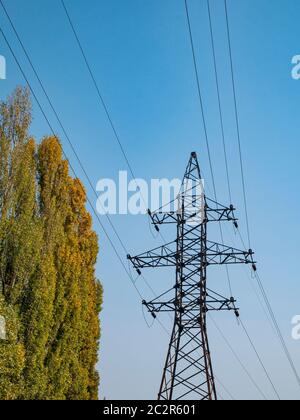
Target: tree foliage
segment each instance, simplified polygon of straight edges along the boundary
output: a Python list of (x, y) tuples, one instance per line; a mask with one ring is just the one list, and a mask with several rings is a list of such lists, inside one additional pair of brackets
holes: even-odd
[(102, 288), (95, 276), (95, 267), (98, 251), (98, 239), (92, 228), (92, 219), (86, 208), (86, 193), (80, 181), (70, 177), (68, 163), (64, 158), (59, 140), (55, 137), (45, 137), (38, 146), (29, 135), (31, 116), (30, 96), (27, 90), (18, 88), (8, 100), (0, 104), (0, 315), (6, 319), (7, 340), (0, 340), (0, 399), (66, 400), (89, 400), (98, 398), (99, 377), (96, 368), (100, 335), (99, 318), (102, 302)]

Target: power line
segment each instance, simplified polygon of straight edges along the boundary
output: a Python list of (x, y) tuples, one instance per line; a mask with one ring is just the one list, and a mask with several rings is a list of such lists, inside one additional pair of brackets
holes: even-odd
[[(0, 0), (0, 3), (10, 23), (17, 38), (28, 61), (38, 81), (55, 116), (66, 137), (69, 144), (94, 193), (98, 197), (96, 192), (80, 158), (60, 118), (40, 77), (18, 32), (7, 10), (4, 5), (2, 0)], [(37, 96), (11, 46), (1, 27), (0, 29), (3, 37), (8, 47), (32, 94), (53, 135), (56, 137), (54, 130)], [(144, 300), (142, 295), (132, 278), (131, 274), (127, 269), (114, 244), (100, 219), (98, 214), (88, 196), (87, 195), (87, 200), (92, 210), (104, 233), (113, 249), (113, 250), (125, 271), (133, 286), (141, 300)], [(125, 253), (128, 254), (128, 252), (109, 215), (105, 214)], [(78, 178), (76, 173), (64, 150), (62, 148), (64, 156), (68, 163), (75, 177)], [(145, 277), (142, 275), (143, 280), (148, 288), (152, 291), (153, 295), (155, 295), (155, 293)], [(158, 324), (163, 328), (162, 322)]]
[[(227, 32), (227, 36), (229, 51), (231, 74), (233, 92), (234, 102), (235, 116), (237, 132), (239, 153), (240, 165), (242, 180), (243, 194), (245, 211), (249, 248), (251, 248), (251, 243), (250, 228), (248, 208), (246, 189), (246, 184), (244, 170), (244, 166), (242, 149), (239, 118), (234, 70), (232, 48), (227, 1), (228, 0), (224, 0)], [(229, 171), (226, 148), (224, 129), (220, 96), (219, 82), (216, 61), (215, 45), (214, 40), (210, 6), (209, 0), (207, 0), (208, 11), (212, 45), (214, 62), (215, 74), (218, 98), (221, 126), (224, 149), (225, 161), (230, 197), (231, 193), (229, 175)], [(296, 375), (299, 384), (300, 384), (300, 380), (290, 355), (288, 351), (270, 305), (269, 304), (269, 310), (272, 318), (273, 314), (274, 324), (277, 329), (285, 351), (290, 362), (293, 370)], [(243, 323), (242, 325), (244, 330), (261, 363), (262, 360), (261, 359)], [(278, 397), (280, 398), (272, 382), (271, 383)], [(265, 298), (267, 306), (269, 302), (265, 293)], [(264, 291), (261, 284), (260, 286), (264, 296)], [(268, 378), (270, 378), (266, 371)], [(263, 364), (262, 365), (265, 371)]]
[(271, 305), (264, 287), (260, 277), (258, 273), (256, 271), (255, 276), (256, 278), (260, 289), (267, 306), (269, 312), (273, 322), (283, 349), (286, 356), (288, 360), (294, 374), (298, 384), (300, 387), (300, 378), (291, 355), (288, 349), (280, 328), (278, 324), (277, 320)]
[(213, 56), (214, 65), (214, 69), (216, 85), (218, 101), (219, 114), (220, 118), (220, 124), (222, 136), (223, 147), (225, 163), (228, 190), (230, 202), (232, 205), (232, 194), (230, 182), (229, 166), (228, 161), (227, 149), (225, 136), (224, 123), (223, 115), (222, 110), (220, 90), (216, 56), (215, 44), (214, 37), (212, 21), (210, 4), (210, 0), (207, 0), (208, 13), (210, 30), (211, 41)]
[[(260, 296), (253, 283), (252, 278), (249, 271), (244, 267), (246, 277), (258, 301), (258, 302), (262, 309), (271, 328), (277, 337), (277, 334), (275, 328), (268, 312), (263, 302), (262, 301), (262, 297)], [(239, 230), (235, 230), (235, 235), (237, 231), (241, 241), (241, 242), (244, 248), (246, 248), (245, 242), (244, 241)], [(232, 241), (235, 247), (238, 247), (237, 242), (234, 236)]]
[[(10, 44), (1, 27), (0, 26), (0, 31), (20, 71), (38, 106), (48, 126), (54, 137), (57, 137), (53, 128), (39, 100), (23, 69)], [(101, 220), (88, 196), (87, 195), (87, 200), (95, 216), (101, 227), (115, 254), (135, 289), (140, 298), (143, 300), (143, 297), (135, 284), (128, 271), (114, 244), (111, 239)], [(76, 172), (68, 158), (62, 146), (62, 149), (64, 157), (68, 163), (71, 170), (75, 178), (78, 178)]]
[[(289, 351), (280, 328), (273, 309), (261, 279), (257, 271), (253, 273), (259, 289), (265, 304), (265, 307), (262, 301), (260, 296), (255, 288), (249, 273), (246, 270), (246, 275), (249, 282), (263, 311), (270, 326), (275, 335), (279, 340), (280, 345), (283, 349), (285, 355), (294, 375), (297, 382), (300, 387), (300, 378), (292, 357)], [(243, 238), (239, 229), (237, 229), (238, 235), (243, 246), (246, 247), (245, 242)], [(236, 244), (236, 241), (233, 242)]]
[[(246, 215), (247, 223), (247, 227), (249, 243), (251, 249), (250, 227), (249, 223), (247, 203), (246, 186), (244, 174), (242, 151), (241, 143), (240, 130), (236, 91), (233, 62), (231, 41), (229, 19), (227, 0), (224, 0), (225, 10), (227, 29), (227, 33), (229, 49), (231, 68), (233, 91), (234, 96), (235, 112), (237, 128), (240, 158), (242, 177), (244, 199)], [(299, 386), (300, 386), (300, 378), (290, 353), (288, 349), (279, 326), (273, 310), (261, 280), (257, 272), (255, 272), (255, 276), (264, 299), (270, 315), (274, 324), (279, 339), (283, 348), (285, 354), (288, 360), (296, 379)], [(243, 239), (239, 231), (240, 237), (243, 243)]]
[(263, 398), (265, 400), (267, 400), (267, 398), (257, 383), (253, 378), (249, 371), (241, 360), (237, 353), (224, 334), (217, 324), (215, 320), (211, 317), (210, 318), (214, 325), (217, 330), (234, 356), (250, 380), (251, 382)]
[[(256, 280), (264, 301), (271, 319), (271, 324), (275, 329), (275, 333), (278, 338), (283, 350), (297, 382), (300, 387), (300, 378), (292, 357), (289, 351), (285, 341), (277, 320), (273, 309), (262, 281), (257, 271), (255, 271), (254, 274)], [(238, 230), (238, 234), (242, 244), (244, 244), (243, 238), (239, 229)]]
[(238, 109), (236, 89), (233, 60), (232, 47), (230, 30), (228, 10), (227, 4), (227, 0), (224, 0), (226, 20), (227, 33), (227, 37), (229, 50), (231, 73), (232, 86), (233, 90), (234, 104), (235, 116), (237, 132), (238, 142), (239, 156), (241, 173), (242, 181), (243, 195), (245, 211), (249, 248), (251, 248), (250, 223), (249, 220), (248, 206), (246, 188), (246, 184), (244, 170), (244, 165), (243, 158), (241, 137), (240, 130), (240, 125)]
[(240, 318), (239, 321), (247, 337), (249, 342), (255, 353), (257, 357), (259, 362), (265, 373), (267, 378), (271, 385), (278, 399), (281, 400), (280, 396), (264, 364), (253, 341), (250, 336), (243, 322), (242, 322)]
[[(267, 314), (266, 315), (267, 319), (276, 335), (279, 340), (280, 344), (289, 363), (296, 380), (300, 387), (300, 378), (292, 357), (288, 349), (282, 333), (277, 320), (273, 309), (259, 274), (256, 269), (254, 272), (254, 276), (256, 280), (264, 301), (271, 320), (269, 318)], [(238, 235), (243, 246), (245, 246), (245, 242), (239, 229), (237, 229)], [(264, 312), (266, 312), (260, 300), (259, 295), (255, 293), (256, 294), (260, 304), (262, 305)]]
[[(216, 380), (226, 393), (229, 396), (230, 400), (234, 401), (236, 400), (233, 395), (228, 389), (228, 388), (224, 386), (224, 385), (216, 375), (214, 375), (214, 376)], [(219, 399), (224, 400), (224, 398), (220, 393), (218, 390)]]
[(206, 144), (208, 156), (211, 175), (213, 186), (216, 202), (217, 198), (215, 178), (213, 168), (212, 159), (209, 141), (206, 120), (204, 111), (204, 107), (200, 82), (198, 67), (196, 57), (195, 48), (191, 24), (189, 9), (188, 5), (187, 0), (185, 0), (185, 8), (187, 20), (190, 41), (192, 52), (194, 69), (196, 78), (197, 87), (197, 91), (199, 99), (204, 131)]
[(94, 85), (101, 103), (109, 122), (112, 129), (115, 137), (118, 143), (124, 158), (130, 171), (133, 178), (135, 179), (134, 173), (128, 157), (126, 153), (114, 123), (107, 105), (101, 92), (101, 91), (91, 67), (84, 49), (74, 25), (65, 3), (64, 0), (61, 0), (61, 3), (65, 12), (72, 30), (80, 50), (83, 57), (89, 73)]
[[(39, 83), (44, 94), (67, 140), (82, 170), (85, 175), (92, 190), (98, 199), (98, 195), (86, 170), (66, 130), (59, 115), (58, 114), (48, 93), (39, 75), (21, 38), (18, 32), (16, 27), (13, 22), (11, 17), (2, 0), (0, 0), (0, 3), (7, 17), (16, 36), (27, 59)], [(108, 221), (120, 243), (126, 255), (128, 254), (128, 250), (127, 250), (125, 245), (110, 218), (106, 212), (106, 214)], [(154, 291), (149, 284), (144, 276), (142, 276), (144, 281), (147, 286), (152, 292), (155, 295)], [(47, 118), (47, 122), (50, 127), (48, 119)], [(51, 126), (52, 133), (54, 131)]]
[[(197, 86), (197, 90), (199, 99), (203, 124), (207, 149), (208, 156), (211, 175), (213, 187), (215, 201), (218, 202), (217, 196), (217, 192), (215, 178), (213, 169), (212, 158), (210, 147), (207, 127), (204, 109), (204, 105), (202, 97), (198, 67), (196, 57), (195, 48), (192, 29), (189, 10), (188, 4), (187, 0), (185, 0), (185, 6), (188, 28), (189, 36), (191, 47), (195, 74)], [(229, 290), (232, 297), (233, 295), (233, 291), (229, 271), (228, 267), (226, 265), (226, 273)], [(219, 223), (220, 234), (222, 243), (224, 243), (224, 237), (221, 223)]]
[[(98, 97), (101, 105), (104, 110), (110, 126), (112, 130), (120, 149), (123, 156), (128, 167), (132, 177), (138, 187), (134, 171), (124, 147), (119, 134), (108, 107), (96, 78), (84, 49), (83, 45), (80, 39), (70, 14), (64, 0), (61, 0), (61, 3), (74, 36), (90, 76)], [(146, 209), (147, 204), (145, 199), (141, 192), (141, 197)], [(162, 238), (165, 243), (167, 242), (161, 232), (159, 232), (160, 237)], [(152, 231), (151, 234), (153, 236)]]
[[(190, 17), (188, 4), (187, 0), (185, 0), (185, 6), (187, 19), (194, 66), (197, 84), (198, 93), (200, 104), (205, 136), (209, 160), (214, 192), (216, 202), (217, 200), (216, 185), (215, 181), (211, 155), (208, 137), (207, 127), (205, 118), (204, 107), (201, 91), (199, 73), (197, 63), (194, 43)], [(241, 140), (239, 123), (237, 102), (235, 82), (233, 68), (232, 52), (229, 27), (229, 22), (227, 8), (227, 4), (225, 4), (227, 21), (227, 31), (230, 54), (232, 79), (235, 104), (235, 111), (238, 135), (239, 151), (241, 170), (243, 187), (243, 191), (247, 228), (249, 243), (249, 248), (251, 248), (250, 231), (247, 202), (245, 177), (244, 174), (244, 168), (242, 154)], [(207, 1), (211, 36), (213, 52), (215, 72), (220, 116), (223, 141), (223, 148), (225, 146), (225, 157), (228, 179), (228, 184), (231, 197), (231, 191), (229, 179), (229, 172), (226, 148), (224, 127), (222, 113), (220, 94), (219, 82), (217, 70), (215, 47), (213, 33), (212, 22), (209, 1)], [(278, 397), (280, 398), (268, 373), (265, 368), (259, 355), (253, 343), (250, 338), (248, 333), (244, 327), (246, 333), (251, 345), (254, 349), (263, 368)], [(227, 273), (230, 290), (232, 289), (228, 270)], [(223, 242), (223, 234), (221, 226), (221, 238)]]
[[(231, 75), (232, 84), (234, 101), (234, 105), (236, 125), (237, 130), (238, 144), (242, 182), (244, 203), (246, 220), (248, 240), (249, 244), (249, 248), (251, 248), (251, 241), (250, 228), (248, 208), (245, 177), (241, 138), (240, 129), (240, 124), (239, 117), (237, 100), (236, 85), (234, 71), (232, 48), (230, 29), (228, 8), (227, 4), (227, 0), (224, 0), (225, 14), (226, 20), (227, 36), (229, 52)], [(270, 315), (272, 319), (280, 341), (299, 385), (300, 387), (300, 379), (291, 356), (288, 350), (275, 316), (261, 281), (256, 271), (255, 276), (264, 299)], [(244, 244), (243, 239), (239, 230), (238, 230), (242, 243)], [(210, 9), (209, 0), (207, 0), (209, 10)], [(211, 16), (210, 19), (211, 22)]]
[[(5, 13), (16, 36), (27, 59), (40, 85), (42, 90), (45, 95), (48, 102), (59, 124), (81, 168), (92, 190), (98, 199), (98, 195), (88, 174), (68, 134), (64, 126), (60, 117), (57, 112), (49, 95), (46, 90), (44, 85), (34, 65), (24, 44), (4, 4), (2, 0), (0, 0), (0, 3)], [(119, 241), (126, 255), (128, 253), (124, 244), (121, 238), (111, 220), (108, 214), (106, 212), (106, 216), (110, 225)]]
[[(57, 120), (72, 150), (78, 162), (88, 181), (90, 186), (96, 197), (98, 197), (97, 193), (87, 172), (67, 132), (64, 126), (60, 117), (57, 112), (49, 95), (38, 73), (22, 40), (13, 22), (11, 17), (8, 12), (2, 0), (0, 0), (0, 3), (11, 25), (16, 36), (27, 59), (36, 77)], [(126, 255), (129, 253), (126, 247), (112, 221), (107, 212), (105, 215), (107, 218)], [(143, 274), (141, 276), (144, 282), (155, 297), (156, 293), (147, 280)], [(131, 280), (133, 275), (129, 274)], [(47, 123), (49, 122), (47, 118)], [(53, 129), (51, 128), (51, 129), (53, 133)], [(136, 284), (135, 282), (132, 283)]]
[[(94, 85), (96, 89), (97, 93), (105, 112), (115, 136), (118, 143), (121, 149), (123, 155), (130, 170), (132, 177), (135, 178), (134, 173), (124, 149), (109, 111), (99, 87), (84, 50), (69, 13), (65, 4), (64, 0), (60, 0), (64, 9), (71, 27), (74, 35), (77, 42)], [(204, 129), (206, 138), (210, 164), (211, 172), (212, 176), (215, 195), (216, 197), (216, 188), (213, 171), (212, 164), (210, 149), (208, 141), (207, 127), (206, 126), (204, 111), (199, 79), (194, 47), (188, 10), (186, 1), (186, 7), (192, 46), (193, 56), (197, 79), (197, 84), (202, 113), (204, 125)], [(226, 152), (226, 146), (225, 149), (225, 157), (227, 157)], [(230, 190), (230, 183), (229, 185), (229, 192)], [(151, 289), (153, 293), (153, 289), (151, 288)], [(227, 167), (228, 169), (228, 162)], [(220, 101), (220, 95), (219, 98)], [(230, 194), (231, 197), (231, 191)]]

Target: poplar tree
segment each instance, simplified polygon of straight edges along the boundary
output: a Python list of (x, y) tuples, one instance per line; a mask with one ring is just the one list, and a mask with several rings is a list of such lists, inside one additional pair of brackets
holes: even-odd
[(6, 340), (0, 340), (0, 399), (65, 400), (86, 400), (98, 398), (99, 377), (96, 368), (100, 335), (99, 314), (102, 304), (102, 288), (95, 276), (95, 268), (98, 252), (98, 239), (92, 228), (92, 219), (86, 208), (86, 195), (82, 182), (70, 176), (68, 163), (64, 158), (59, 140), (55, 137), (45, 137), (38, 147), (29, 134), (31, 119), (30, 97), (28, 91), (18, 88), (12, 96), (0, 105), (0, 315), (6, 319), (8, 332)]

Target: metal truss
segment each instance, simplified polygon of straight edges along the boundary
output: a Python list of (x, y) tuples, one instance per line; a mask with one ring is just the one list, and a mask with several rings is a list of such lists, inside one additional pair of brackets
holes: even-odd
[(207, 198), (203, 188), (200, 169), (196, 153), (192, 153), (184, 177), (180, 193), (177, 199), (178, 211), (164, 212), (162, 208), (155, 212), (148, 211), (154, 226), (158, 232), (162, 224), (176, 224), (177, 232), (176, 240), (167, 244), (134, 257), (128, 255), (129, 260), (140, 275), (142, 269), (153, 268), (174, 267), (176, 274), (175, 286), (150, 302), (142, 301), (144, 305), (155, 319), (159, 313), (168, 312), (174, 313), (174, 323), (158, 398), (160, 400), (216, 400), (217, 396), (207, 333), (206, 319), (208, 311), (233, 311), (239, 316), (234, 297), (227, 298), (213, 291), (207, 287), (207, 271), (210, 266), (222, 265), (249, 264), (256, 266), (253, 258), (254, 254), (252, 250), (240, 250), (208, 240), (207, 233), (209, 223), (219, 222), (232, 222), (237, 228), (237, 220), (234, 214), (235, 208), (231, 205), (227, 207)]

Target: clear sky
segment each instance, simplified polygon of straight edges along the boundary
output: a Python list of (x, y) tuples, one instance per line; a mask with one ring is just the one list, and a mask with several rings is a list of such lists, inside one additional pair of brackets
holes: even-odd
[[(291, 339), (291, 318), (300, 313), (299, 254), (299, 117), (300, 83), (291, 78), (292, 57), (300, 52), (299, 0), (228, 0), (234, 57), (252, 239), (261, 275), (289, 348), (300, 371), (300, 342)], [(146, 179), (182, 177), (190, 152), (197, 150), (205, 176), (210, 174), (197, 94), (183, 0), (65, 0), (69, 9), (123, 144), (137, 177)], [(118, 172), (127, 167), (93, 87), (59, 0), (5, 0), (5, 4), (72, 140), (95, 186), (100, 178), (118, 179)], [(156, 398), (168, 344), (168, 337), (157, 323), (150, 330), (144, 322), (140, 301), (96, 221), (95, 228), (99, 234), (100, 250), (97, 272), (105, 289), (100, 360), (101, 396), (110, 399), (149, 399)], [(239, 267), (231, 270), (234, 291), (245, 323), (282, 397), (299, 399), (300, 391), (262, 310), (244, 269)], [(190, 9), (219, 201), (228, 204), (228, 199), (207, 15), (206, 0), (189, 0)], [(234, 202), (239, 210), (241, 228), (245, 231), (241, 182), (230, 76), (223, 0), (211, 0), (215, 36)], [(235, 398), (258, 398), (259, 394), (236, 362), (217, 331), (210, 323), (209, 332), (216, 375)], [(274, 398), (274, 394), (233, 315), (216, 313), (214, 318), (269, 399)], [(147, 218), (143, 216), (113, 216), (112, 220), (132, 255), (161, 244), (150, 235)], [(0, 23), (38, 94), (80, 177), (87, 183), (50, 110), (0, 7)], [(0, 53), (7, 59), (7, 81), (0, 80), (0, 99), (4, 98), (16, 85), (24, 82), (6, 46), (0, 36)], [(174, 285), (174, 273), (150, 272), (144, 274), (158, 292)], [(32, 132), (38, 139), (50, 132), (35, 104)], [(216, 290), (228, 295), (224, 270), (212, 271), (209, 280)], [(138, 284), (146, 298), (151, 297), (140, 279)], [(226, 242), (233, 244), (231, 229), (226, 229)], [(101, 220), (118, 244), (104, 216)], [(223, 398), (230, 398), (225, 390), (219, 386)], [(211, 187), (211, 180), (208, 176), (205, 184)], [(90, 199), (96, 201), (89, 189)]]

